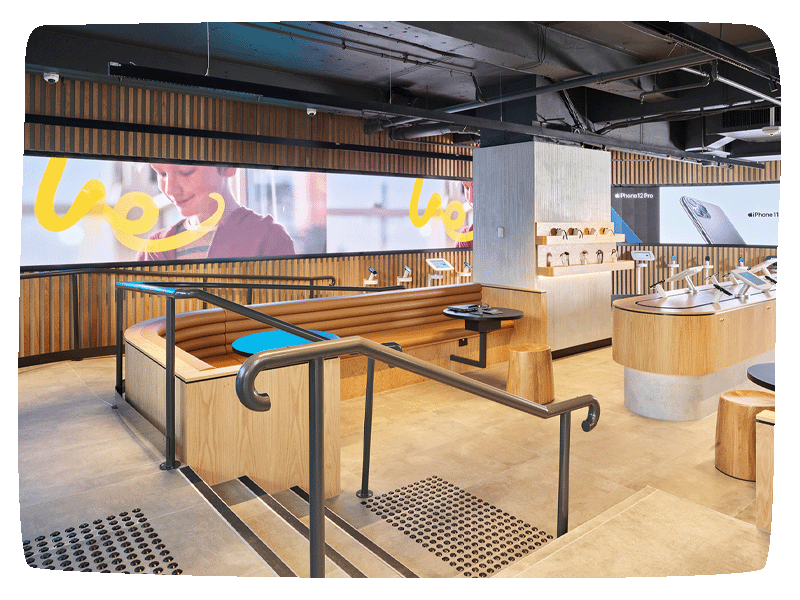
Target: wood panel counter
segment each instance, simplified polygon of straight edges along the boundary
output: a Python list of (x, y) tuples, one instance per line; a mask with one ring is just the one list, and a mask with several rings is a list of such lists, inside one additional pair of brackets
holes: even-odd
[[(776, 288), (762, 292), (754, 290), (748, 297), (724, 296), (718, 299), (717, 289), (710, 285), (697, 287), (697, 294), (686, 289), (670, 291), (665, 299), (656, 294), (621, 299), (613, 302), (613, 360), (625, 367), (625, 404), (632, 411), (645, 416), (667, 420), (693, 420), (707, 416), (716, 410), (719, 393), (740, 384), (745, 390), (753, 387), (746, 379), (746, 369), (751, 364), (773, 360), (776, 335)], [(741, 285), (725, 282), (722, 286), (736, 295)]]

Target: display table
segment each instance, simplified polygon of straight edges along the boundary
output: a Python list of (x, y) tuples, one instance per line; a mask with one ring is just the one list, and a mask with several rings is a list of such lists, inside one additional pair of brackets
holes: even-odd
[(775, 362), (771, 363), (761, 363), (750, 366), (747, 370), (747, 378), (760, 386), (772, 391), (775, 391)]
[(503, 320), (512, 320), (521, 319), (525, 314), (521, 311), (509, 308), (491, 307), (486, 307), (481, 310), (464, 312), (450, 308), (444, 309), (443, 314), (450, 318), (461, 319), (465, 320), (465, 329), (479, 333), (479, 357), (477, 361), (452, 354), (449, 358), (453, 361), (481, 368), (486, 368), (486, 351), (487, 343), (486, 336), (487, 332), (500, 329)]
[[(774, 361), (776, 330), (776, 289), (752, 293), (746, 299), (728, 295), (716, 302), (717, 290), (709, 286), (698, 286), (696, 295), (684, 290), (670, 291), (665, 299), (656, 294), (622, 299), (613, 302), (613, 359), (625, 367), (625, 406), (634, 413), (651, 418), (676, 421), (701, 419), (717, 411), (719, 393), (748, 384), (745, 373), (754, 364)], [(722, 286), (736, 294), (740, 286), (726, 282)]]
[[(233, 350), (242, 355), (249, 356), (263, 351), (312, 343), (312, 341), (281, 330), (269, 330), (255, 333), (243, 336), (233, 341), (232, 346)], [(329, 339), (336, 339), (339, 337), (331, 333), (320, 331), (308, 330)]]

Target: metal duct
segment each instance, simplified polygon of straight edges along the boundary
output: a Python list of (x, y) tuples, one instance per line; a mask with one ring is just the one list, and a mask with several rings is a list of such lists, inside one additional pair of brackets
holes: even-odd
[(451, 124), (436, 123), (436, 124), (417, 126), (391, 130), (389, 136), (391, 141), (396, 141), (413, 140), (421, 138), (454, 133), (479, 135), (479, 130), (474, 127), (463, 126)]
[(684, 70), (704, 76), (704, 81), (685, 85), (643, 92), (640, 95), (640, 102), (644, 102), (645, 97), (650, 95), (670, 93), (672, 92), (695, 89), (708, 86), (711, 81), (711, 76), (708, 74), (701, 71), (697, 71), (686, 69)]

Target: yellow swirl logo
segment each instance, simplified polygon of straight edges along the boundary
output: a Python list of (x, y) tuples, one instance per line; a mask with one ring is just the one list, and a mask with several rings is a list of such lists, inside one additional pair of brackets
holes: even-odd
[[(459, 230), (465, 222), (466, 214), (462, 204), (455, 200), (448, 203), (444, 210), (441, 209), (442, 200), (440, 194), (433, 193), (427, 204), (422, 216), (419, 215), (419, 201), (423, 183), (423, 179), (416, 179), (414, 185), (410, 202), (409, 213), (410, 220), (415, 227), (421, 228), (433, 218), (439, 218), (443, 222), (447, 235), (457, 242), (468, 242), (473, 240), (473, 231), (460, 233)], [(450, 217), (455, 213), (455, 218)]]
[[(159, 211), (151, 196), (142, 192), (129, 192), (121, 196), (113, 208), (106, 204), (106, 189), (103, 183), (97, 180), (91, 180), (85, 183), (68, 210), (63, 216), (59, 216), (54, 209), (55, 195), (67, 162), (67, 158), (50, 158), (38, 190), (34, 208), (34, 212), (38, 221), (45, 229), (55, 232), (63, 231), (71, 227), (98, 205), (101, 216), (112, 228), (116, 237), (121, 244), (133, 250), (151, 253), (167, 251), (182, 247), (198, 239), (219, 222), (224, 210), (224, 200), (220, 194), (215, 193), (209, 194), (217, 203), (217, 207), (213, 215), (200, 224), (200, 228), (195, 231), (184, 231), (168, 238), (152, 240), (135, 237), (148, 231), (156, 224)], [(128, 215), (132, 209), (139, 207), (141, 214), (137, 219), (129, 219)]]

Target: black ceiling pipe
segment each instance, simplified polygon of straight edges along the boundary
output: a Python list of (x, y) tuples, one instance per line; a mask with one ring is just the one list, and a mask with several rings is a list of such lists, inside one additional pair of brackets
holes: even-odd
[[(575, 77), (560, 82), (507, 96), (502, 96), (485, 100), (481, 102), (473, 102), (457, 105), (439, 110), (450, 114), (474, 109), (502, 102), (507, 102), (575, 88), (593, 84), (600, 84), (681, 69), (687, 67), (697, 66), (711, 61), (710, 56), (700, 53), (687, 56), (676, 57), (610, 72)], [(385, 126), (379, 120), (366, 123), (364, 127), (365, 133), (375, 133), (387, 127), (391, 127), (416, 122), (416, 118), (404, 118), (394, 120)], [(767, 40), (741, 46), (750, 52), (773, 48), (771, 42)]]

